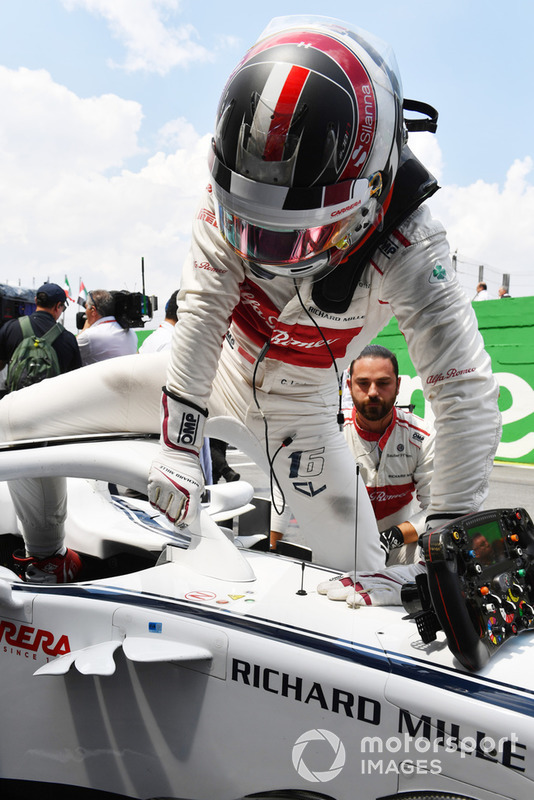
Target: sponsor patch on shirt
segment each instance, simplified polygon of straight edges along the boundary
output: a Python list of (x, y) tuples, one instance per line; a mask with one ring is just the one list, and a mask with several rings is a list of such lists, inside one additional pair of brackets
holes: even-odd
[(442, 264), (438, 262), (435, 265), (429, 277), (429, 283), (433, 284), (449, 282), (451, 278), (446, 269)]

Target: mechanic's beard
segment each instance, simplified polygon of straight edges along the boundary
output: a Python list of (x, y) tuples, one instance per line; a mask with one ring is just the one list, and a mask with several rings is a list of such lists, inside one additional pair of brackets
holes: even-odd
[(374, 422), (379, 421), (384, 418), (390, 413), (392, 406), (382, 400), (376, 400), (378, 401), (355, 404), (359, 415), (365, 419)]

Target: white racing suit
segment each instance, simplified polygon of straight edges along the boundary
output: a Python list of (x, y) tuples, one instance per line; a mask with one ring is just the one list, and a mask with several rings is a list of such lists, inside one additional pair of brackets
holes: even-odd
[[(330, 353), (342, 364), (353, 359), (395, 314), (436, 419), (435, 469), (428, 514), (436, 519), (478, 510), (487, 493), (488, 477), (500, 435), (497, 388), (474, 314), (451, 269), (445, 231), (421, 206), (383, 243), (367, 264), (347, 310), (338, 314), (326, 312), (312, 302), (312, 279), (257, 279), (223, 240), (216, 225), (212, 196), (208, 190), (194, 222), (191, 251), (184, 267), (179, 299), (179, 321), (175, 329), (167, 377), (167, 390), (196, 405), (208, 408), (211, 416), (230, 415), (252, 435), (250, 452), (265, 453), (265, 418), (268, 428), (268, 445), (271, 458), (286, 438), (293, 439), (274, 459), (274, 470), (317, 562), (343, 570), (354, 568), (355, 501), (356, 489), (354, 461), (337, 423), (338, 387)], [(141, 373), (140, 355), (111, 360), (77, 371), (67, 387), (67, 374), (0, 400), (0, 433), (4, 439), (73, 432), (92, 425), (94, 431), (135, 430), (143, 421), (134, 406), (140, 401), (144, 409), (160, 388)], [(374, 526), (359, 528), (357, 570), (374, 570), (385, 564)], [(144, 430), (152, 430), (153, 413), (151, 405)], [(36, 521), (43, 509), (25, 510)], [(259, 364), (257, 358), (267, 342), (270, 346)], [(206, 429), (206, 434), (224, 438), (220, 431)], [(78, 400), (83, 404), (82, 421), (78, 417)], [(365, 490), (359, 493), (359, 506), (366, 497)], [(56, 392), (45, 386), (56, 382)], [(33, 414), (39, 408), (39, 425)]]
[[(271, 457), (287, 437), (295, 437), (276, 458), (273, 466), (286, 498), (319, 562), (342, 568), (353, 567), (355, 484), (355, 464), (335, 420), (339, 394), (331, 356), (345, 364), (359, 353), (395, 314), (436, 419), (435, 469), (427, 515), (437, 520), (478, 510), (487, 493), (488, 478), (500, 434), (500, 417), (497, 406), (498, 391), (472, 308), (454, 277), (444, 230), (422, 205), (380, 246), (366, 266), (348, 308), (342, 313), (327, 313), (312, 301), (312, 279), (257, 278), (223, 241), (217, 228), (212, 198), (209, 190), (194, 223), (191, 253), (184, 268), (179, 298), (179, 321), (173, 342), (167, 382), (168, 391), (217, 415), (230, 414), (243, 422), (265, 449), (264, 416), (268, 425), (268, 446)], [(374, 569), (381, 561), (375, 527), (372, 531), (358, 530), (358, 569)]]
[[(356, 411), (354, 407), (345, 413), (344, 434), (354, 459), (360, 466), (360, 472), (373, 507), (379, 530), (383, 531), (408, 520), (419, 535), (425, 530), (426, 510), (430, 502), (431, 481), (433, 472), (434, 434), (420, 417), (394, 406), (392, 421), (380, 437), (358, 427), (356, 420)], [(415, 563), (420, 557), (418, 546), (415, 542), (390, 551), (388, 565), (399, 563)]]

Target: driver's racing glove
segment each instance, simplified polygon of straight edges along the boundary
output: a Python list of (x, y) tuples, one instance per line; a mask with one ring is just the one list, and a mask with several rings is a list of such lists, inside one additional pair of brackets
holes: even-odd
[(380, 545), (384, 552), (386, 557), (386, 561), (392, 550), (400, 548), (404, 543), (404, 538), (399, 526), (393, 526), (379, 533), (380, 539)]
[(377, 573), (361, 572), (350, 572), (319, 584), (317, 588), (318, 594), (326, 595), (329, 600), (344, 601), (351, 607), (360, 606), (401, 605), (401, 588), (405, 583), (413, 581), (416, 575), (424, 572), (425, 567), (422, 562), (417, 564), (399, 565), (392, 567), (387, 567)]
[(160, 511), (175, 525), (194, 520), (198, 512), (204, 481), (199, 459), (199, 455), (203, 442), (203, 433), (208, 412), (189, 402), (173, 394), (164, 387), (162, 399), (162, 426), (161, 451), (158, 457), (153, 460), (148, 477), (148, 497), (151, 505)]

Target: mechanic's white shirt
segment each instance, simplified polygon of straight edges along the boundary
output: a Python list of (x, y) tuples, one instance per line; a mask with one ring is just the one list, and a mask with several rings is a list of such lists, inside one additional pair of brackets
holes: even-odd
[(138, 342), (136, 332), (131, 329), (127, 330), (123, 329), (113, 316), (107, 316), (99, 319), (91, 326), (78, 334), (77, 339), (83, 366), (116, 357), (137, 353)]
[(369, 495), (380, 531), (407, 521), (411, 522), (419, 535), (425, 530), (426, 509), (430, 501), (430, 487), (433, 471), (434, 433), (421, 418), (394, 406), (392, 422), (382, 434), (374, 434), (360, 428), (356, 420), (356, 411), (354, 407), (345, 416), (343, 432), (355, 460), (360, 466), (360, 471)]
[(170, 346), (174, 329), (174, 324), (164, 320), (159, 326), (159, 327), (146, 337), (139, 349), (139, 353), (152, 353), (167, 350)]
[(184, 266), (179, 297), (179, 327), (173, 339), (167, 382), (169, 391), (201, 406), (207, 406), (221, 354), (221, 345), (232, 322), (224, 344), (227, 364), (251, 387), (257, 357), (266, 341), (270, 343), (267, 353), (256, 369), (255, 386), (273, 396), (300, 396), (304, 405), (310, 397), (329, 397), (337, 391), (331, 356), (314, 322), (320, 326), (331, 352), (338, 362), (347, 363), (372, 341), (394, 314), (436, 420), (436, 443), (429, 515), (465, 514), (478, 509), (487, 494), (488, 479), (501, 430), (497, 387), (472, 306), (460, 287), (450, 263), (449, 248), (443, 226), (432, 218), (426, 205), (417, 209), (376, 250), (363, 272), (347, 310), (338, 314), (325, 311), (313, 303), (313, 280), (306, 278), (294, 280), (278, 277), (271, 280), (258, 279), (223, 240), (218, 229), (212, 195), (208, 187), (194, 222), (191, 250)]

